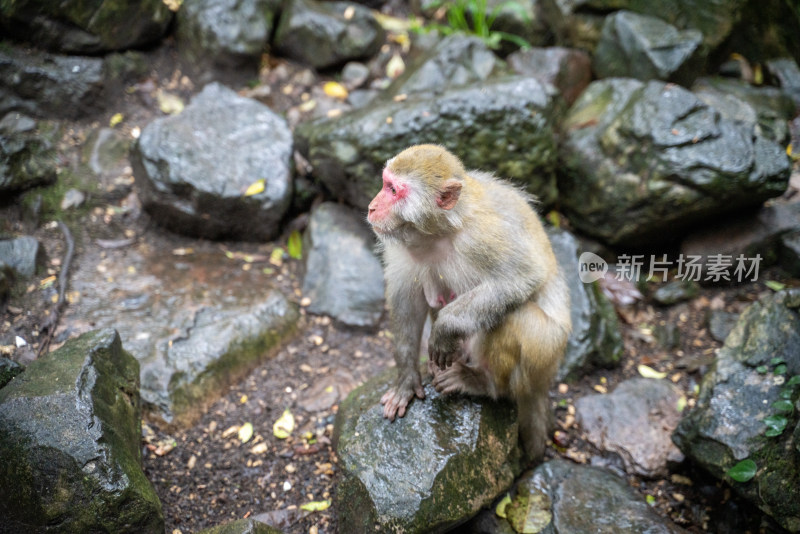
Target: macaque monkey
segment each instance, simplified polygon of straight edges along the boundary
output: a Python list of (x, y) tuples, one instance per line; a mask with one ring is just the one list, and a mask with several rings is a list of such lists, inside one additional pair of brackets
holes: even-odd
[(521, 440), (528, 459), (535, 460), (543, 456), (550, 420), (548, 390), (562, 357), (571, 328), (568, 290), (541, 222), (529, 204), (532, 199), (514, 187), (482, 171), (466, 171), (459, 158), (436, 144), (410, 147), (388, 161), (383, 172), (383, 187), (369, 205), (367, 218), (382, 244), (388, 302), (393, 330), (398, 380), (382, 397), (385, 418), (403, 417), (412, 398), (425, 398), (419, 364), (424, 323), (429, 313), (433, 321), (427, 347), (434, 387), (441, 393), (511, 398), (517, 404)]

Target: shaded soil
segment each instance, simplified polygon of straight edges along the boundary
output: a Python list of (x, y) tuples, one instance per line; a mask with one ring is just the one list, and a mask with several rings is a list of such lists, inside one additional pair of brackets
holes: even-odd
[[(147, 422), (143, 430), (144, 469), (163, 503), (168, 532), (192, 532), (238, 518), (256, 517), (292, 533), (337, 533), (335, 508), (312, 512), (300, 508), (307, 503), (333, 499), (338, 464), (330, 442), (338, 403), (353, 387), (391, 365), (391, 343), (385, 324), (373, 331), (352, 330), (335, 325), (329, 318), (303, 315), (297, 337), (231, 389), (191, 428), (175, 431)], [(621, 381), (638, 375), (636, 367), (641, 363), (667, 373), (693, 404), (698, 383), (721, 344), (709, 335), (706, 318), (711, 307), (738, 312), (767, 290), (761, 282), (735, 287), (704, 288), (698, 299), (663, 309), (644, 301), (619, 310), (623, 323), (626, 351), (620, 368), (592, 370), (577, 383), (554, 385), (553, 404), (560, 431), (547, 453), (549, 457), (562, 456), (573, 461), (603, 465), (621, 474), (644, 496), (652, 496), (655, 510), (692, 532), (781, 532), (769, 519), (736, 498), (728, 488), (685, 463), (674, 467), (669, 478), (650, 480), (625, 475), (618, 458), (604, 456), (590, 446), (574, 423), (573, 400), (598, 391), (612, 391)], [(1, 319), (0, 344), (9, 356), (24, 361), (33, 358), (46, 333), (42, 326), (52, 310), (65, 249), (64, 238), (52, 220), (63, 217), (75, 236), (78, 256), (103, 255), (98, 239), (117, 240), (132, 236), (163, 249), (165, 254), (181, 248), (213, 246), (170, 234), (152, 225), (138, 207), (129, 168), (112, 179), (94, 185), (84, 208), (64, 213), (47, 204), (37, 212), (34, 200), (40, 190), (0, 207), (0, 231), (11, 235), (30, 234), (41, 240), (48, 255), (45, 271), (31, 281), (17, 285)], [(155, 53), (153, 73), (131, 92), (122, 93), (108, 112), (94, 121), (66, 125), (61, 149), (63, 167), (77, 174), (80, 185), (80, 149), (92, 131), (108, 124), (111, 115), (120, 111), (128, 118), (119, 128), (127, 134), (161, 114), (152, 95), (162, 86), (187, 99), (197, 88), (175, 67), (173, 53), (168, 49)], [(262, 72), (262, 81), (272, 85), (273, 104), (287, 110), (303, 101), (304, 96), (326, 80), (295, 65), (272, 61)], [(300, 262), (289, 260), (264, 279), (302, 306)], [(277, 439), (272, 426), (287, 408), (295, 417), (296, 429), (288, 439)], [(667, 349), (657, 340), (656, 329), (670, 325), (678, 326), (678, 345)], [(282, 242), (266, 244), (226, 244), (230, 249), (267, 255)], [(62, 323), (53, 337), (51, 348), (57, 347), (69, 334), (69, 325)], [(798, 286), (779, 272), (763, 273), (761, 280), (773, 279)], [(254, 428), (252, 437), (243, 443), (238, 432), (248, 422)], [(27, 349), (13, 349), (15, 335), (31, 342)], [(292, 83), (300, 74), (310, 85)], [(91, 267), (74, 261), (73, 269)]]

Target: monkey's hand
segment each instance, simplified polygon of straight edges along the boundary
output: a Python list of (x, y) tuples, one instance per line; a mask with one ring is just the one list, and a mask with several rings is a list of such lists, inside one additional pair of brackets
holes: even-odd
[(388, 390), (382, 397), (380, 402), (384, 407), (384, 417), (392, 421), (397, 417), (404, 417), (408, 405), (415, 395), (418, 399), (424, 399), (425, 395), (419, 372), (407, 372), (400, 375), (395, 385)]
[(453, 362), (459, 358), (461, 351), (461, 341), (460, 336), (456, 334), (446, 333), (443, 329), (439, 328), (434, 323), (428, 344), (429, 359), (433, 362), (441, 369), (449, 367)]

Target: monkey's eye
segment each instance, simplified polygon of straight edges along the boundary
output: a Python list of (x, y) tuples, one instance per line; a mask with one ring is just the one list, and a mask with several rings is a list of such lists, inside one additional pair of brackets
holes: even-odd
[(396, 196), (396, 191), (395, 186), (390, 184), (389, 187), (390, 190), (392, 194)]

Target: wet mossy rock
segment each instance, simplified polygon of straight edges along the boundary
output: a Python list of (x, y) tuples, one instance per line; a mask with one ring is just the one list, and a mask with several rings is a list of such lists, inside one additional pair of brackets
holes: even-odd
[(271, 36), (280, 2), (279, 0), (257, 0), (246, 2), (235, 0), (185, 0), (181, 6), (177, 16), (177, 37), (181, 53), (193, 62), (199, 62), (207, 66), (228, 67), (235, 67), (247, 64), (256, 65)]
[[(519, 529), (514, 532), (540, 532), (554, 534), (610, 533), (619, 534), (677, 534), (686, 532), (669, 521), (659, 516), (628, 484), (624, 479), (600, 468), (575, 464), (558, 458), (545, 463), (523, 476), (518, 485), (516, 497), (506, 509), (508, 520)], [(530, 526), (530, 530), (523, 530), (524, 525)]]
[(384, 102), (354, 111), (336, 119), (323, 119), (302, 124), (295, 131), (295, 142), (314, 168), (314, 176), (336, 195), (355, 207), (365, 209), (373, 196), (380, 189), (382, 169), (386, 161), (410, 145), (433, 142), (440, 143), (461, 158), (467, 168), (485, 170), (518, 183), (537, 196), (545, 207), (556, 199), (555, 176), (557, 154), (554, 136), (554, 126), (560, 107), (553, 92), (532, 78), (509, 77), (450, 90), (435, 98), (412, 96), (402, 102)]
[(22, 114), (10, 112), (0, 122), (0, 194), (15, 194), (36, 186), (52, 184), (56, 180), (58, 159), (55, 148), (60, 134), (60, 129), (57, 124), (49, 121), (36, 121)]
[[(179, 115), (156, 119), (145, 127), (131, 153), (131, 161), (143, 206), (157, 222), (174, 232), (192, 236), (213, 239), (267, 240), (275, 237), (280, 229), (280, 223), (290, 204), (292, 193), (292, 135), (285, 120), (261, 103), (238, 95), (233, 91), (217, 83), (206, 86)], [(260, 192), (247, 196), (245, 192), (260, 180), (263, 185)]]
[(426, 399), (413, 401), (404, 417), (391, 422), (384, 418), (379, 399), (395, 379), (396, 371), (392, 368), (352, 392), (341, 405), (337, 415), (334, 439), (339, 460), (340, 472), (336, 500), (340, 531), (350, 534), (382, 532), (401, 533), (443, 532), (468, 519), (506, 490), (520, 471), (520, 452), (515, 411), (511, 404), (461, 396), (442, 397), (427, 383), (425, 387)]
[(163, 0), (87, 0), (79, 2), (66, 2), (58, 0), (17, 0), (0, 2), (0, 26), (11, 35), (30, 41), (54, 51), (82, 54), (91, 54), (130, 48), (155, 42), (166, 32), (173, 15)]
[(372, 57), (378, 51), (385, 38), (385, 32), (367, 7), (350, 2), (318, 2), (314, 0), (287, 0), (284, 4), (282, 15), (273, 39), (273, 46), (279, 54), (319, 69), (332, 67), (343, 64), (348, 61)]
[(557, 375), (557, 380), (569, 380), (578, 378), (587, 371), (590, 365), (605, 367), (613, 367), (619, 364), (624, 348), (617, 315), (612, 304), (602, 292), (597, 281), (584, 284), (580, 279), (578, 268), (579, 248), (577, 240), (567, 231), (556, 229), (548, 229), (548, 235), (560, 267), (570, 289), (570, 308), (572, 328), (564, 358), (561, 363)]
[(677, 239), (691, 225), (721, 213), (756, 205), (785, 191), (791, 170), (790, 162), (784, 147), (758, 134), (753, 125), (726, 118), (686, 89), (656, 81), (645, 83), (628, 79), (608, 79), (593, 82), (571, 108), (564, 123), (566, 138), (562, 147), (559, 189), (564, 208), (576, 228), (612, 244), (629, 246)]
[(282, 534), (282, 531), (253, 519), (243, 519), (234, 521), (217, 526), (202, 530), (197, 534)]
[[(673, 435), (673, 440), (687, 456), (718, 478), (728, 481), (734, 489), (774, 518), (789, 531), (800, 532), (800, 502), (797, 498), (797, 489), (800, 485), (800, 450), (796, 447), (800, 436), (799, 385), (788, 385), (791, 378), (800, 374), (800, 290), (794, 289), (768, 295), (745, 310), (720, 351), (710, 371), (704, 376), (696, 408), (683, 418)], [(750, 482), (734, 482), (726, 473), (733, 465), (747, 458), (753, 460), (759, 469)], [(777, 436), (768, 437), (764, 418), (783, 414), (786, 418), (785, 430)], [(794, 409), (789, 412), (777, 410), (774, 404), (781, 399), (793, 403)]]
[(141, 415), (139, 395), (139, 367), (137, 361), (122, 348), (119, 337), (114, 330), (108, 329), (85, 334), (31, 363), (25, 371), (0, 390), (0, 515), (6, 532), (76, 532), (163, 533), (164, 521), (160, 503), (153, 488), (141, 470)]

